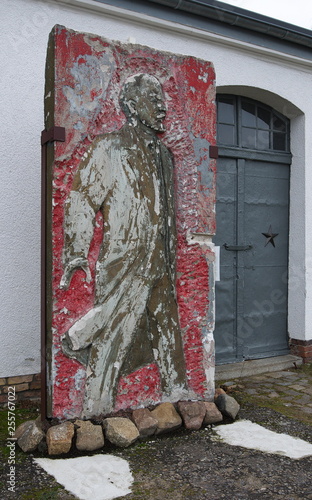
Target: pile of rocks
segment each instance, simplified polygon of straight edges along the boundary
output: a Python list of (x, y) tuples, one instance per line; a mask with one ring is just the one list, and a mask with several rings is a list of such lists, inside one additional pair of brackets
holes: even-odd
[(36, 420), (24, 422), (16, 430), (15, 437), (20, 448), (25, 452), (32, 452), (36, 450), (53, 455), (65, 454), (75, 447), (79, 451), (90, 452), (104, 447), (106, 440), (119, 447), (127, 447), (139, 439), (144, 439), (153, 435), (157, 435), (176, 430), (184, 424), (185, 428), (191, 430), (197, 430), (204, 426), (222, 422), (225, 417), (234, 420), (239, 412), (239, 405), (233, 397), (229, 396), (222, 391), (213, 402), (195, 401), (181, 401), (175, 405), (171, 403), (162, 403), (152, 410), (146, 408), (133, 410), (129, 418), (116, 416), (105, 418), (101, 423), (95, 424), (89, 420), (85, 421), (77, 419), (48, 426), (41, 422), (40, 417)]

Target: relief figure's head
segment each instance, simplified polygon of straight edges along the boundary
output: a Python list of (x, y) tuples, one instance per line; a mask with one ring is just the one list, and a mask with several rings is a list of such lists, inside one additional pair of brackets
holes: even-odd
[(158, 79), (151, 75), (143, 73), (131, 76), (126, 81), (120, 95), (120, 104), (129, 122), (135, 124), (142, 124), (146, 127), (158, 132), (165, 132), (165, 127), (163, 121), (166, 115), (166, 108), (162, 88)]

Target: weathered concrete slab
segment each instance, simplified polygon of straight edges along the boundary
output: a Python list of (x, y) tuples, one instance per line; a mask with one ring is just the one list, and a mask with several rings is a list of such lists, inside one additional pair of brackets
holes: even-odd
[(57, 25), (51, 33), (47, 58), (45, 104), (45, 126), (48, 131), (54, 124), (65, 129), (65, 140), (49, 143), (47, 177), (47, 224), (51, 231), (48, 235), (47, 291), (48, 315), (48, 416), (62, 418), (89, 418), (128, 408), (189, 399), (211, 399), (214, 391), (214, 306), (214, 253), (212, 239), (215, 229), (215, 176), (216, 160), (210, 157), (210, 146), (215, 144), (215, 96), (214, 71), (211, 63), (192, 57), (154, 50), (148, 47), (114, 42), (93, 34), (79, 33)]

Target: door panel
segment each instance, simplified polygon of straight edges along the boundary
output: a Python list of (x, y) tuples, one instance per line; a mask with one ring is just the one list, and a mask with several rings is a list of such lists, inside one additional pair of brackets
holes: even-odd
[[(216, 324), (215, 335), (217, 364), (278, 355), (288, 352), (287, 331), (287, 279), (288, 257), (288, 217), (289, 195), (289, 165), (274, 162), (227, 158), (220, 158), (218, 162), (217, 177), (217, 232), (215, 244), (221, 247), (220, 256), (220, 282), (216, 282)], [(231, 251), (225, 249), (225, 243), (233, 247), (237, 245), (241, 247), (251, 245), (252, 249)], [(270, 239), (261, 233), (279, 233)]]
[[(236, 357), (236, 344), (237, 342), (236, 333), (236, 262), (235, 255), (221, 247), (220, 272), (220, 280), (216, 285), (216, 308), (217, 325), (221, 326), (215, 332), (217, 355), (221, 362), (225, 360), (235, 361)], [(237, 222), (237, 160), (229, 158), (219, 158), (218, 162), (217, 177), (217, 237), (220, 233), (220, 238), (215, 240), (216, 245), (220, 246), (224, 243), (232, 244), (236, 244)]]

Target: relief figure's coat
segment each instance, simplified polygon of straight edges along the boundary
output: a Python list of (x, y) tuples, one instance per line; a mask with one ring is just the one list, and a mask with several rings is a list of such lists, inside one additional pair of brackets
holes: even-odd
[(98, 211), (102, 211), (104, 223), (104, 236), (96, 268), (96, 286), (94, 307), (71, 327), (66, 335), (64, 352), (73, 357), (84, 359), (87, 369), (83, 416), (88, 417), (113, 410), (117, 385), (123, 365), (131, 349), (131, 345), (136, 335), (148, 335), (161, 376), (163, 393), (170, 395), (177, 394), (177, 399), (181, 398), (185, 384), (185, 369), (182, 343), (175, 294), (175, 247), (176, 243), (173, 174), (173, 165), (171, 154), (152, 130), (127, 123), (119, 131), (97, 137), (79, 167), (65, 210), (65, 237), (64, 264), (86, 261), (94, 230), (95, 218)]

